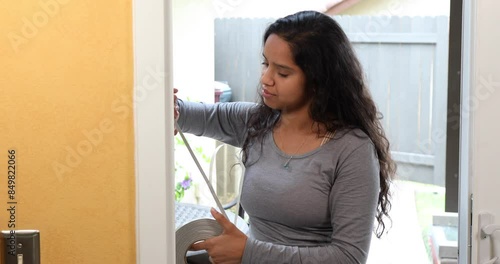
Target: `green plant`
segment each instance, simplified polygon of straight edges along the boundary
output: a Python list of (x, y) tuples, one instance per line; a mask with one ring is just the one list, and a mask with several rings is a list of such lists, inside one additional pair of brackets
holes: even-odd
[[(185, 195), (185, 191), (189, 189), (194, 185), (193, 180), (191, 176), (193, 172), (190, 170), (194, 169), (198, 172), (197, 167), (189, 168), (182, 163), (176, 160), (175, 165), (175, 178), (177, 181), (174, 188), (175, 192), (175, 201), (179, 202), (183, 199)], [(198, 158), (199, 162), (205, 162), (206, 164), (210, 163), (211, 158), (208, 154), (207, 156), (201, 146), (195, 146), (197, 147), (192, 147), (195, 154)], [(182, 148), (186, 148), (185, 142), (179, 137), (175, 137), (175, 142), (176, 144), (175, 149)]]
[(175, 201), (180, 202), (184, 196), (186, 190), (188, 190), (192, 185), (192, 179), (189, 174), (190, 173), (186, 173), (185, 179), (181, 181), (176, 183), (175, 190)]

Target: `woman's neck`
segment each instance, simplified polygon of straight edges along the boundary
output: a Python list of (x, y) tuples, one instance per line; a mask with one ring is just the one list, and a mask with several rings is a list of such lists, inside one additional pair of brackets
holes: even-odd
[(277, 127), (284, 132), (290, 133), (309, 134), (313, 133), (317, 134), (324, 129), (322, 125), (318, 126), (318, 123), (314, 121), (308, 112), (304, 112), (284, 113), (282, 111), (280, 118), (278, 122)]

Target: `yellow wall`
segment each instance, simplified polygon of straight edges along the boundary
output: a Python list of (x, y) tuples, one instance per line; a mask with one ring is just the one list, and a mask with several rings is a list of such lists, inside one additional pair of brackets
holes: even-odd
[(135, 190), (133, 116), (131, 107), (133, 87), (132, 22), (132, 3), (128, 0), (97, 1), (81, 0), (26, 0), (22, 1), (3, 1), (0, 12), (0, 230), (7, 230), (9, 213), (7, 209), (7, 174), (8, 150), (16, 150), (16, 229), (39, 229), (41, 234), (41, 249), (42, 263), (59, 264), (74, 263), (135, 263)]

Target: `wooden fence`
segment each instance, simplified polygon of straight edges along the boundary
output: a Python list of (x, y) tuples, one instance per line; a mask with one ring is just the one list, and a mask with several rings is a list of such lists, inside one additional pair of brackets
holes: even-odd
[[(448, 17), (381, 17), (359, 16), (334, 16), (349, 37), (363, 66), (372, 95), (383, 117), (383, 124), (389, 137), (393, 156), (398, 163), (398, 178), (444, 186), (445, 174), (448, 56)], [(265, 28), (275, 19), (216, 19), (215, 24), (215, 80), (227, 82), (232, 89), (233, 101), (255, 101), (258, 87), (261, 68), (262, 38)]]

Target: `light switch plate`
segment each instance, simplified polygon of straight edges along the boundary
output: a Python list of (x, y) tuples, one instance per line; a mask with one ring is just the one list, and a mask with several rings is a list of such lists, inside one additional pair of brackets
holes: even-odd
[(5, 264), (40, 264), (40, 234), (39, 230), (3, 230), (2, 234), (5, 241)]

